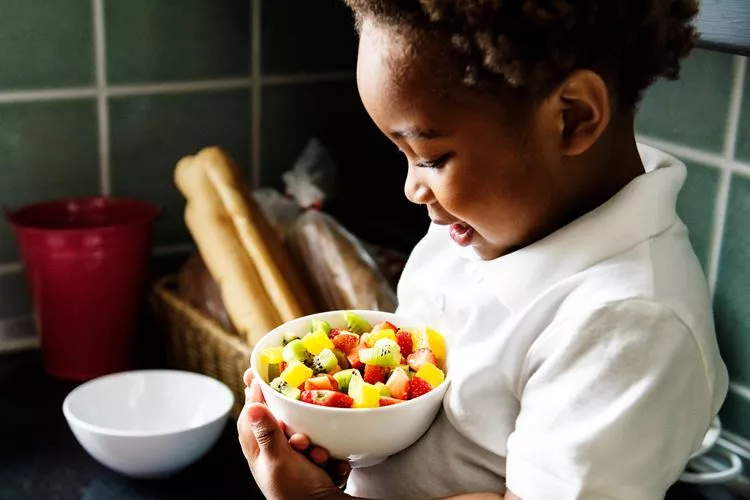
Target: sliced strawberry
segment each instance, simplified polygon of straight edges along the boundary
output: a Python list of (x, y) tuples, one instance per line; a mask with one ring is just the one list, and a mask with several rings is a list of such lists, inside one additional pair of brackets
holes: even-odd
[(336, 328), (331, 328), (329, 332), (329, 337), (331, 340), (333, 339), (340, 334), (343, 330)]
[(285, 361), (281, 361), (279, 369), (280, 369), (280, 372), (283, 372), (287, 367), (287, 362)]
[(352, 350), (346, 357), (350, 364), (351, 368), (359, 370), (363, 368), (364, 364), (360, 360), (359, 354), (360, 346)]
[(311, 404), (314, 404), (313, 397), (312, 398), (313, 392), (309, 390), (303, 390), (300, 396), (300, 401)]
[(413, 353), (413, 341), (410, 333), (402, 330), (399, 330), (396, 334), (396, 340), (399, 346), (402, 356), (407, 357)]
[(407, 362), (414, 372), (418, 371), (421, 366), (427, 363), (430, 363), (437, 366), (437, 360), (434, 354), (431, 350), (427, 348), (422, 348), (424, 349), (419, 349), (407, 357)]
[(333, 338), (333, 344), (335, 348), (340, 350), (346, 354), (350, 353), (355, 347), (359, 344), (360, 340), (358, 336), (354, 334), (347, 332), (341, 332)]
[(322, 406), (344, 408), (350, 408), (353, 404), (353, 399), (347, 395), (340, 392), (325, 390), (313, 390), (309, 391), (304, 391), (301, 396), (303, 401)]
[(429, 383), (424, 380), (420, 378), (415, 376), (410, 381), (410, 399), (414, 399), (425, 394), (429, 392), (433, 389)]
[(375, 384), (379, 382), (383, 383), (388, 372), (388, 368), (386, 367), (370, 365), (366, 365), (364, 371), (364, 376), (363, 374), (364, 381), (370, 384)]
[(339, 387), (337, 382), (333, 376), (326, 374), (313, 377), (307, 379), (304, 384), (304, 391), (323, 390), (338, 391)]
[(408, 374), (401, 368), (393, 370), (393, 371), (385, 385), (389, 390), (392, 397), (397, 399), (404, 400), (408, 399), (409, 395), (409, 384), (410, 380)]
[(382, 396), (381, 395), (379, 402), (379, 406), (383, 407), (384, 406), (388, 406), (396, 404), (403, 402), (402, 400), (390, 397)]
[(382, 330), (392, 330), (394, 333), (399, 330), (396, 326), (391, 323), (387, 321), (385, 321), (378, 324), (373, 327), (371, 332), (374, 332)]

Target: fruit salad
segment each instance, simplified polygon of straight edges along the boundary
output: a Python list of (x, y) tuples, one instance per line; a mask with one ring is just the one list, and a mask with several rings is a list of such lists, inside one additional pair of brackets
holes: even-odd
[(403, 329), (389, 322), (383, 322), (373, 326), (356, 313), (344, 312), (339, 329), (322, 320), (312, 320), (307, 333), (301, 337), (287, 336), (282, 346), (266, 348), (261, 354), (262, 359), (268, 366), (268, 379), (272, 388), (287, 397), (314, 405), (343, 408), (372, 408), (397, 404), (420, 397), (440, 385), (445, 379), (444, 370), (446, 347), (443, 337), (431, 328)]

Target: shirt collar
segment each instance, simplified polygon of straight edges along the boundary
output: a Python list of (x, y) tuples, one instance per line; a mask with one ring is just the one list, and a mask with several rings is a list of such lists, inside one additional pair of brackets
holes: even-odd
[(484, 279), (502, 303), (512, 311), (518, 311), (553, 284), (582, 271), (598, 263), (633, 247), (668, 229), (676, 219), (676, 200), (686, 177), (686, 166), (672, 157), (648, 146), (638, 145), (646, 172), (632, 181), (613, 197), (602, 205), (536, 243), (512, 253), (491, 261), (482, 261), (462, 253), (463, 257), (472, 259)]

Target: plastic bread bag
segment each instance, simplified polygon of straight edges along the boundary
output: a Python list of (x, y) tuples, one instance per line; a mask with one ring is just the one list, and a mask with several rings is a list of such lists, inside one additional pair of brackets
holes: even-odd
[[(397, 300), (393, 289), (364, 245), (331, 216), (319, 210), (328, 194), (335, 189), (336, 169), (328, 153), (318, 140), (312, 138), (295, 163), (293, 169), (283, 174), (286, 196), (268, 191), (255, 194), (269, 219), (273, 220), (278, 230), (283, 233), (293, 261), (301, 273), (320, 310), (362, 309), (392, 312), (396, 310)], [(289, 200), (294, 201), (302, 214), (295, 217)]]

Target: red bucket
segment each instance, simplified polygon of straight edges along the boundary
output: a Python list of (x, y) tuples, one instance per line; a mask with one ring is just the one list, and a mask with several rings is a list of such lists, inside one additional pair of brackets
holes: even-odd
[(45, 369), (49, 374), (67, 379), (82, 380), (129, 369), (133, 366), (135, 336), (152, 244), (153, 225), (159, 210), (150, 204), (135, 200), (96, 197), (55, 201), (26, 206), (7, 214), (18, 240), (26, 278), (32, 295), (36, 326), (40, 334)]

